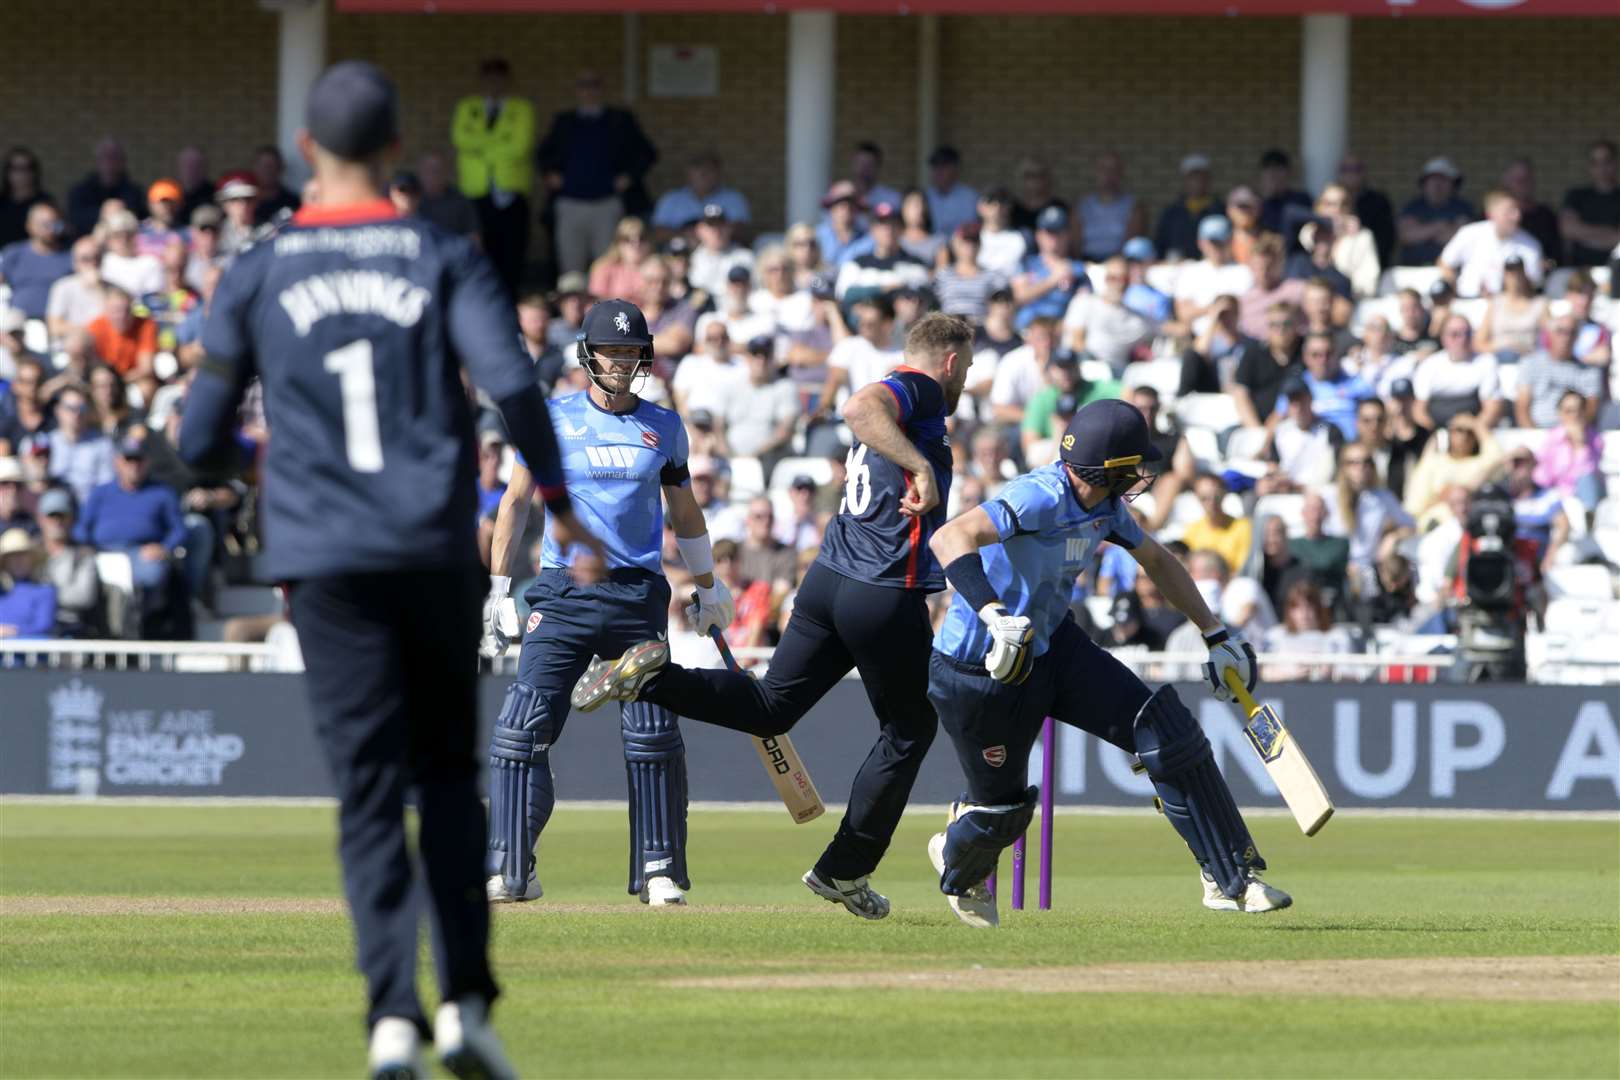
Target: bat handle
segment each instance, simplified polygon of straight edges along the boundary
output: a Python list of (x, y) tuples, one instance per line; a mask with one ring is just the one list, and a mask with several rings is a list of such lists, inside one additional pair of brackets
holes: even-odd
[[(741, 668), (732, 653), (721, 629), (717, 626), (710, 628), (709, 635), (716, 647), (726, 667), (733, 672), (740, 672)], [(691, 602), (695, 605), (700, 603), (698, 594), (694, 591), (691, 595)]]
[(1255, 700), (1235, 670), (1227, 669), (1224, 680), (1227, 687), (1249, 715), (1253, 715), (1260, 707)]

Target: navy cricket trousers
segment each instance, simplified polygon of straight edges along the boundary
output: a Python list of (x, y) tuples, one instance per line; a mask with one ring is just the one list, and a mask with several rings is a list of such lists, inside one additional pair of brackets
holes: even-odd
[(932, 633), (923, 591), (883, 587), (848, 578), (818, 562), (810, 568), (797, 594), (791, 616), (764, 680), (722, 670), (693, 670), (670, 665), (643, 690), (641, 697), (687, 717), (763, 737), (785, 733), (852, 668), (858, 669), (880, 728), (879, 737), (854, 778), (845, 818), (815, 867), (822, 876), (850, 880), (872, 873), (886, 851), (938, 726), (927, 695), (928, 663)]
[(430, 1035), (416, 989), (420, 896), (407, 843), (404, 815), (407, 791), (414, 792), (419, 813), (418, 847), (426, 881), (429, 923), (441, 999), (473, 994), (492, 1001), (498, 992), (488, 962), (489, 915), (483, 872), (486, 820), (478, 788), (477, 719), (477, 661), (483, 574), (471, 568), (345, 575), (296, 581), (290, 588), (291, 613), (302, 647), (312, 714), (339, 795), (340, 853), (345, 891), (354, 921), (358, 966), (366, 978), (370, 1002), (368, 1025), (387, 1015), (409, 1019)]
[(992, 679), (981, 662), (964, 662), (934, 650), (931, 655), (929, 695), (954, 746), (967, 780), (970, 800), (983, 805), (1007, 805), (1022, 802), (1030, 753), (1047, 715), (1088, 732), (1130, 753), (1135, 753), (1134, 720), (1152, 692), (1124, 663), (1092, 642), (1069, 617), (1053, 632), (1047, 653), (1036, 659), (1025, 682), (1013, 686)]

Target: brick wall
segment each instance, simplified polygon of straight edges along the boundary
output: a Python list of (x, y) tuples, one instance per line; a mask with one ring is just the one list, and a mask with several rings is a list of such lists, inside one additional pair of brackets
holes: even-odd
[[(1178, 158), (1195, 148), (1212, 155), (1219, 186), (1250, 179), (1260, 149), (1297, 144), (1299, 23), (1292, 19), (1006, 18), (942, 18), (938, 133), (961, 148), (970, 184), (1011, 183), (1017, 158), (1032, 152), (1053, 163), (1060, 193), (1072, 196), (1090, 187), (1096, 154), (1113, 147), (1126, 157), (1129, 184), (1156, 208), (1174, 193)], [(91, 144), (106, 131), (123, 135), (138, 180), (170, 172), (175, 149), (189, 140), (204, 147), (216, 171), (244, 162), (252, 146), (275, 135), (277, 20), (250, 0), (5, 0), (7, 54), (19, 58), (0, 80), (0, 142), (31, 145), (44, 159), (48, 187), (61, 195), (88, 168)], [(1582, 144), (1616, 122), (1612, 99), (1615, 23), (1598, 20), (1368, 20), (1353, 22), (1352, 144), (1367, 157), (1375, 179), (1399, 198), (1424, 157), (1444, 151), (1458, 160), (1476, 197), (1512, 152), (1535, 155), (1549, 200), (1582, 177)], [(404, 95), (407, 155), (445, 144), (453, 100), (473, 88), (477, 60), (493, 52), (512, 59), (517, 85), (544, 117), (571, 102), (574, 73), (587, 64), (601, 71), (615, 99), (623, 78), (623, 23), (615, 16), (331, 16), (329, 54), (374, 59), (395, 74)], [(632, 103), (664, 156), (652, 177), (655, 188), (679, 185), (686, 156), (703, 146), (716, 148), (763, 224), (780, 223), (783, 194), (787, 19), (755, 16), (644, 16), (641, 44), (711, 44), (720, 47), (721, 94), (713, 99), (639, 99)], [(841, 171), (855, 142), (870, 137), (885, 146), (887, 182), (904, 187), (915, 178), (917, 22), (901, 16), (839, 19), (835, 163)], [(156, 28), (172, 43), (168, 51), (130, 46)]]

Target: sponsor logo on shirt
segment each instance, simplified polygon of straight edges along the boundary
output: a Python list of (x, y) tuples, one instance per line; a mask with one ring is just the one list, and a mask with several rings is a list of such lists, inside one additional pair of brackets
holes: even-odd
[(660, 440), (656, 432), (648, 430), (641, 433), (641, 440), (646, 447), (655, 449), (659, 446)]
[(635, 467), (640, 451), (636, 447), (610, 445), (584, 447), (585, 453), (591, 465), (596, 467), (628, 470)]

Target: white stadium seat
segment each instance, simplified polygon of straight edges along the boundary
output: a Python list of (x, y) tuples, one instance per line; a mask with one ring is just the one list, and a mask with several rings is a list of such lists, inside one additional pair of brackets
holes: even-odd
[(1218, 471), (1224, 466), (1215, 432), (1209, 428), (1192, 426), (1184, 429), (1183, 435), (1199, 469), (1203, 471)]
[(735, 500), (751, 498), (765, 491), (765, 478), (762, 465), (759, 459), (754, 457), (736, 457), (730, 459), (731, 483), (731, 498)]
[(1517, 363), (1499, 365), (1497, 370), (1498, 380), (1498, 396), (1510, 402), (1515, 401), (1520, 380), (1520, 369)]
[(1546, 580), (1549, 598), (1568, 598), (1587, 603), (1612, 601), (1614, 597), (1613, 577), (1607, 567), (1599, 564), (1580, 564), (1554, 567), (1547, 574)]
[(1430, 266), (1396, 267), (1386, 270), (1381, 279), (1379, 291), (1381, 295), (1394, 295), (1406, 288), (1413, 288), (1426, 297), (1433, 282), (1441, 278), (1441, 273), (1438, 267)]
[(1256, 501), (1252, 515), (1256, 524), (1256, 543), (1259, 539), (1259, 526), (1265, 517), (1277, 516), (1285, 522), (1290, 536), (1302, 536), (1304, 532), (1303, 509), (1306, 495), (1291, 493), (1280, 493), (1262, 496)]
[(770, 480), (771, 491), (784, 490), (790, 487), (793, 480), (800, 475), (808, 475), (819, 485), (827, 484), (832, 478), (832, 465), (825, 457), (793, 457), (783, 459), (774, 467)]
[(1229, 437), (1227, 448), (1227, 459), (1246, 459), (1251, 460), (1259, 458), (1266, 439), (1266, 431), (1262, 428), (1237, 428)]
[(1163, 401), (1167, 403), (1174, 400), (1180, 385), (1181, 365), (1180, 360), (1162, 359), (1130, 363), (1125, 369), (1123, 381), (1125, 389), (1132, 389), (1138, 386), (1150, 386), (1157, 390)]
[(1107, 362), (1093, 359), (1088, 359), (1080, 361), (1080, 375), (1086, 382), (1094, 384), (1113, 380), (1115, 376), (1112, 368)]
[(1167, 296), (1173, 296), (1176, 283), (1182, 269), (1182, 263), (1157, 263), (1148, 267), (1145, 277), (1147, 284)]
[(1399, 302), (1396, 296), (1379, 296), (1360, 301), (1354, 308), (1349, 328), (1353, 334), (1359, 337), (1367, 320), (1375, 315), (1382, 315), (1394, 330), (1399, 325)]
[(1521, 448), (1528, 448), (1535, 452), (1545, 438), (1545, 433), (1536, 429), (1514, 428), (1497, 428), (1491, 432), (1505, 455)]
[(1239, 425), (1240, 419), (1233, 399), (1225, 393), (1201, 393), (1186, 395), (1177, 399), (1173, 410), (1177, 420), (1186, 428), (1201, 427), (1219, 433)]
[(1451, 313), (1465, 317), (1468, 321), (1476, 334), (1479, 331), (1490, 302), (1484, 298), (1474, 298), (1472, 299), (1460, 299), (1454, 300), (1451, 306)]

